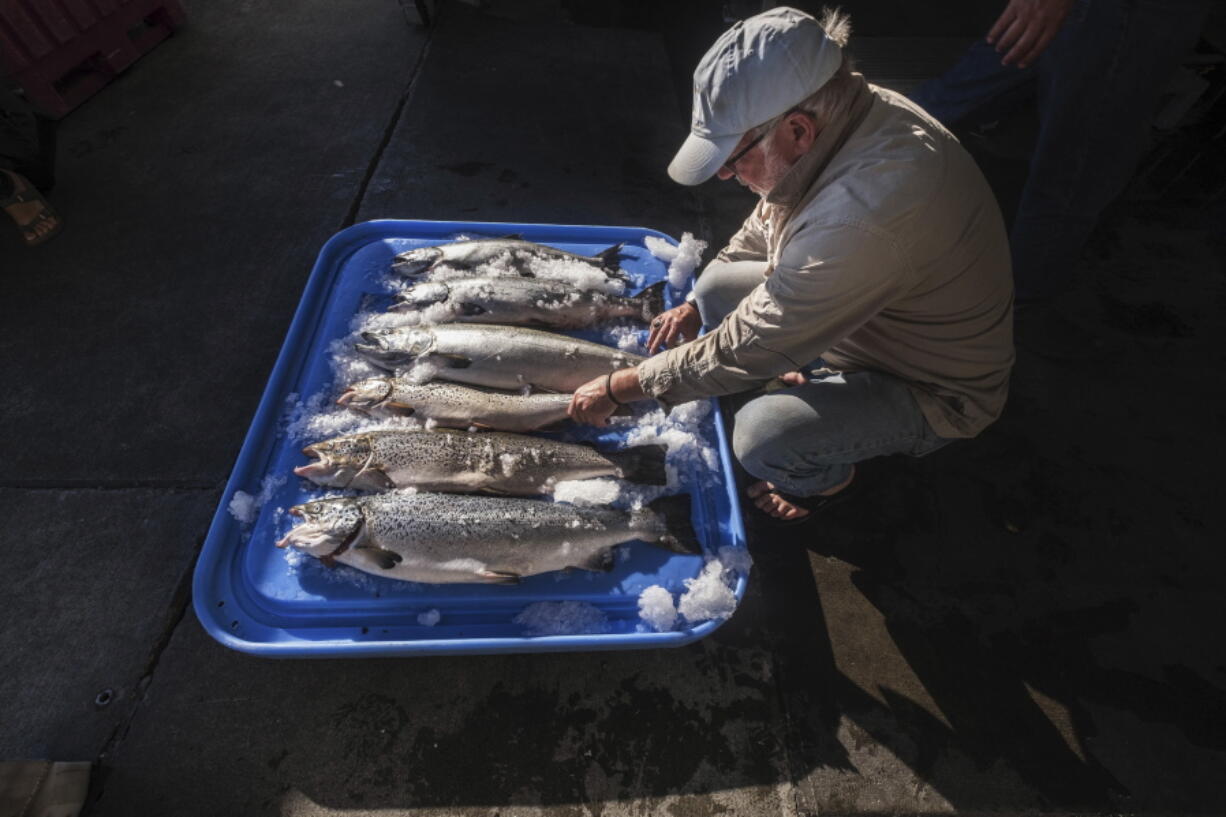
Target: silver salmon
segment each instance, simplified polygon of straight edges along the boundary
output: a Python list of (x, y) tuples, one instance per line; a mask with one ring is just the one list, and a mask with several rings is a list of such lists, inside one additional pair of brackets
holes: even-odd
[(416, 313), (427, 323), (488, 323), (568, 329), (587, 327), (624, 317), (648, 323), (664, 310), (664, 281), (653, 284), (631, 298), (590, 290), (583, 290), (561, 281), (525, 278), (468, 278), (458, 280), (417, 284), (398, 294), (389, 311)]
[(411, 250), (399, 254), (393, 259), (392, 268), (398, 274), (411, 278), (425, 278), (441, 268), (460, 273), (483, 274), (482, 267), (497, 261), (504, 261), (511, 274), (527, 277), (535, 277), (533, 262), (554, 260), (572, 262), (599, 272), (607, 279), (621, 281), (628, 277), (620, 270), (619, 260), (624, 244), (618, 243), (593, 256), (584, 256), (523, 240), (518, 234), (499, 238), (459, 241)]
[(562, 335), (521, 327), (457, 324), (380, 330), (361, 333), (365, 343), (355, 344), (355, 349), (375, 365), (391, 371), (417, 363), (426, 364), (426, 374), (439, 379), (490, 387), (514, 390), (529, 386), (554, 392), (571, 392), (598, 376), (636, 365), (645, 358), (607, 346)]
[(377, 576), (427, 583), (516, 583), (523, 577), (570, 568), (606, 571), (613, 568), (612, 548), (618, 544), (639, 539), (678, 553), (695, 554), (702, 552), (690, 522), (690, 495), (666, 496), (637, 511), (580, 507), (540, 500), (423, 493), (398, 492), (316, 500), (289, 509), (304, 520), (276, 543), (279, 548), (296, 547), (334, 567), (338, 562)]
[(475, 432), (440, 429), (434, 430), (375, 430), (355, 433), (308, 445), (302, 452), (315, 461), (295, 468), (294, 473), (326, 487), (378, 491), (412, 487), (429, 491), (482, 492), (527, 496), (552, 493), (557, 481), (612, 477), (645, 484), (666, 485), (665, 446), (650, 445), (603, 453), (589, 446), (503, 432)]
[(367, 379), (350, 385), (336, 403), (365, 414), (378, 417), (413, 416), (453, 428), (479, 427), (496, 430), (522, 432), (541, 429), (567, 419), (567, 411), (572, 395), (568, 393), (536, 393), (527, 395), (443, 382), (415, 383), (405, 378), (383, 377)]

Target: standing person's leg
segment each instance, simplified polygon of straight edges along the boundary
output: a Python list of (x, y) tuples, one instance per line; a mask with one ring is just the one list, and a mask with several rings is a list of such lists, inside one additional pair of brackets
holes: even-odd
[(30, 107), (17, 95), (0, 86), (0, 168), (11, 170), (28, 177), (36, 184), (41, 186), (43, 157), (42, 143), (46, 128), (40, 128), (40, 120)]
[(60, 229), (61, 221), (36, 187), (40, 184), (50, 182), (52, 177), (47, 161), (44, 142), (47, 132), (31, 109), (15, 95), (0, 87), (0, 208), (7, 213), (22, 232), (23, 239), (28, 246), (34, 246), (52, 237)]
[(898, 378), (880, 372), (865, 371), (842, 374), (836, 373), (800, 385), (751, 398), (735, 415), (733, 441), (734, 454), (748, 473), (762, 481), (749, 487), (758, 507), (781, 519), (797, 519), (827, 503), (818, 497), (840, 495), (854, 480), (855, 464), (877, 456), (903, 452), (917, 457), (935, 450), (950, 441), (933, 432), (906, 384)]
[(941, 75), (924, 83), (908, 96), (931, 115), (949, 128), (970, 118), (987, 119), (1007, 113), (1033, 94), (1034, 66), (1023, 69), (1001, 65), (1002, 55), (983, 39), (974, 43), (959, 61)]
[(1104, 209), (1123, 191), (1143, 153), (1160, 96), (1181, 58), (1193, 47), (1207, 13), (1207, 0), (1088, 0), (1077, 5), (1038, 63), (1040, 132), (1010, 238), (1018, 304), (1049, 301), (1072, 286), (1072, 269)]

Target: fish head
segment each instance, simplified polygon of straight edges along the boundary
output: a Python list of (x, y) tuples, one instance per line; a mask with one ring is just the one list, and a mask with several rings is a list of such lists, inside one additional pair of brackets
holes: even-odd
[(352, 541), (360, 530), (363, 523), (363, 516), (357, 500), (351, 497), (338, 497), (313, 501), (292, 507), (289, 513), (302, 519), (302, 523), (293, 528), (275, 545), (279, 548), (294, 547), (317, 557), (329, 556), (348, 541)]
[(448, 302), (450, 294), (450, 289), (447, 284), (439, 282), (428, 282), (409, 287), (398, 295), (395, 303), (390, 309), (395, 310), (420, 310), (432, 305)]
[(393, 381), (389, 378), (370, 378), (350, 385), (338, 398), (337, 404), (365, 414), (372, 414), (382, 408), (393, 392)]
[(434, 344), (434, 336), (428, 329), (414, 328), (399, 328), (361, 332), (361, 337), (366, 342), (357, 344), (353, 347), (368, 360), (376, 365), (390, 370), (407, 364), (430, 353)]
[(443, 250), (437, 247), (424, 247), (398, 254), (393, 260), (392, 267), (395, 272), (406, 277), (415, 277), (423, 275), (443, 258)]
[(348, 488), (357, 476), (370, 462), (372, 442), (368, 435), (360, 434), (332, 439), (309, 445), (302, 450), (304, 454), (315, 459), (311, 463), (293, 468), (294, 473), (320, 485), (339, 488)]

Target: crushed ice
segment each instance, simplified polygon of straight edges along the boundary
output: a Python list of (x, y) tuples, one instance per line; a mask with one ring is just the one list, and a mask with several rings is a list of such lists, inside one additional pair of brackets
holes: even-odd
[(249, 525), (255, 521), (260, 511), (278, 489), (287, 482), (287, 476), (283, 474), (268, 474), (263, 479), (259, 493), (255, 496), (240, 490), (235, 492), (228, 506), (229, 513), (243, 525)]
[(648, 236), (644, 239), (645, 246), (656, 258), (670, 262), (667, 275), (670, 286), (677, 290), (683, 289), (701, 262), (702, 254), (707, 246), (707, 242), (696, 239), (690, 232), (685, 232), (679, 244), (675, 246), (660, 238)]
[(659, 585), (653, 585), (642, 591), (638, 599), (638, 606), (640, 618), (658, 632), (667, 632), (673, 630), (677, 620), (678, 612), (671, 593), (665, 588)]
[(570, 601), (561, 602), (539, 602), (529, 605), (513, 618), (513, 622), (524, 627), (524, 634), (530, 636), (543, 636), (597, 634), (608, 633), (611, 628), (607, 617), (601, 610), (586, 602)]
[(736, 595), (724, 579), (724, 565), (716, 558), (706, 564), (698, 578), (686, 579), (684, 583), (687, 589), (678, 602), (678, 611), (690, 624), (715, 619), (726, 619), (733, 613), (737, 605)]

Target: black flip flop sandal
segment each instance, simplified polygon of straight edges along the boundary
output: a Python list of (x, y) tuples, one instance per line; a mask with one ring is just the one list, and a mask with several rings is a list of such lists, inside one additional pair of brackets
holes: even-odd
[[(24, 244), (28, 247), (40, 245), (58, 234), (62, 228), (62, 221), (48, 202), (42, 195), (25, 177), (11, 171), (0, 170), (11, 178), (13, 189), (12, 194), (0, 200), (0, 209), (6, 209), (13, 205), (27, 203), (39, 203), (41, 208), (35, 217), (26, 223), (17, 225), (22, 234)], [(40, 236), (36, 229), (38, 225), (52, 221), (55, 226)]]

